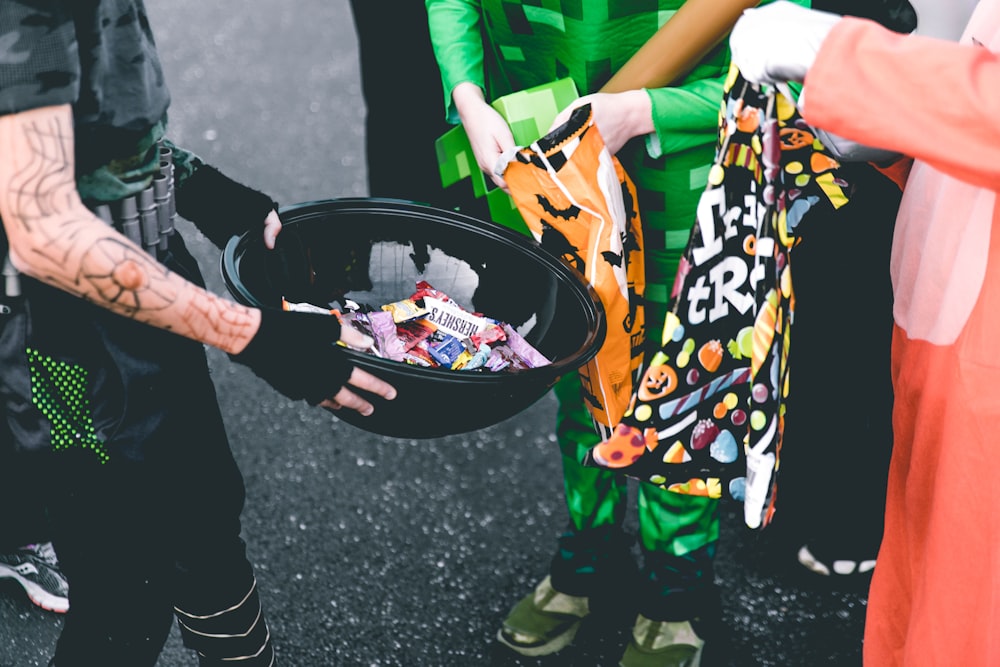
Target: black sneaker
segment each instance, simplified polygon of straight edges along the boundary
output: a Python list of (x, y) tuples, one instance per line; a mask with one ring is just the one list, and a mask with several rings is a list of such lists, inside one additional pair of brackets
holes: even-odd
[(57, 613), (66, 613), (69, 607), (68, 584), (58, 567), (56, 555), (50, 542), (25, 546), (12, 553), (0, 555), (0, 579), (13, 579), (21, 585), (32, 602), (43, 609)]

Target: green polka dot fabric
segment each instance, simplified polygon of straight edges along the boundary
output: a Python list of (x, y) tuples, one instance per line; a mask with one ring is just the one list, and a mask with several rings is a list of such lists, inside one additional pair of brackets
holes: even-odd
[(31, 399), (33, 404), (51, 423), (51, 447), (56, 451), (76, 447), (91, 451), (102, 464), (109, 460), (109, 454), (104, 444), (96, 435), (87, 394), (87, 372), (82, 368), (55, 360), (29, 347), (27, 355), (31, 384)]

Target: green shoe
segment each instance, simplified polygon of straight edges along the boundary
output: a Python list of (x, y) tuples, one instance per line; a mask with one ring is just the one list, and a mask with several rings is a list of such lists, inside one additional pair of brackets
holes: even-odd
[(552, 654), (562, 649), (572, 642), (583, 618), (590, 613), (588, 598), (568, 595), (556, 591), (551, 584), (550, 577), (546, 577), (532, 592), (515, 605), (498, 632), (497, 638), (500, 642), (519, 654), (527, 656), (539, 656)]
[(690, 622), (686, 621), (676, 622), (653, 621), (640, 614), (637, 619), (632, 632), (632, 637), (624, 654), (619, 663), (619, 667), (699, 667), (703, 648), (705, 643), (695, 632)]

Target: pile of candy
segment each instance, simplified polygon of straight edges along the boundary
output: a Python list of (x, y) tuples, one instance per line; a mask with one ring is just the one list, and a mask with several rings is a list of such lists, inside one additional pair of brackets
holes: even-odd
[(445, 294), (423, 281), (418, 281), (415, 292), (407, 298), (375, 308), (349, 302), (343, 311), (329, 310), (308, 304), (283, 302), (284, 309), (328, 313), (339, 316), (343, 325), (354, 327), (372, 338), (375, 344), (366, 352), (379, 357), (422, 367), (485, 372), (515, 371), (549, 365), (550, 361), (533, 347), (509, 325), (481, 314), (468, 311)]

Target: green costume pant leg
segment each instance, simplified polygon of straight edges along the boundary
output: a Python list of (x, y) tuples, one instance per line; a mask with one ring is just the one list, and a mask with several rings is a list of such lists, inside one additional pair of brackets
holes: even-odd
[[(602, 563), (622, 560), (627, 550), (621, 528), (627, 507), (627, 478), (619, 473), (580, 465), (582, 454), (599, 441), (588, 411), (580, 398), (578, 375), (572, 374), (558, 381), (555, 391), (559, 401), (557, 435), (561, 450), (566, 503), (570, 519), (569, 529), (559, 538), (559, 549), (553, 561), (551, 573), (556, 590), (575, 595), (591, 595), (596, 587), (609, 582), (600, 578)], [(691, 603), (680, 599), (712, 584), (711, 560), (719, 533), (718, 501), (670, 492), (646, 483), (639, 483), (638, 506), (640, 542), (645, 558), (642, 576), (645, 583), (639, 597), (645, 614), (653, 616), (669, 616), (668, 608), (686, 612)]]
[(635, 568), (631, 558), (630, 544), (622, 528), (627, 507), (628, 491), (627, 477), (610, 471), (581, 465), (583, 453), (600, 441), (591, 417), (582, 399), (579, 377), (573, 372), (559, 380), (553, 388), (560, 404), (557, 413), (556, 432), (561, 452), (566, 503), (570, 519), (568, 529), (559, 537), (557, 554), (552, 559), (550, 571), (553, 586), (559, 591), (572, 595), (593, 596), (626, 584), (620, 577), (624, 573), (633, 573)]
[[(588, 411), (579, 398), (580, 384), (576, 373), (560, 379), (555, 388), (560, 407), (557, 419), (557, 433), (561, 450), (566, 502), (572, 529), (578, 532), (596, 528), (620, 526), (626, 512), (627, 478), (618, 473), (598, 468), (583, 466), (579, 462), (586, 451), (599, 442)], [(718, 501), (710, 499), (673, 493), (647, 483), (640, 483), (638, 505), (641, 544), (644, 550), (680, 556), (698, 550), (719, 538)]]
[[(641, 613), (658, 620), (684, 620), (703, 611), (710, 612), (717, 602), (712, 564), (719, 535), (719, 500), (678, 494), (640, 482), (638, 504), (640, 543), (644, 556), (639, 602)], [(668, 155), (661, 160), (651, 161), (643, 151), (633, 154), (632, 160), (624, 164), (637, 186), (644, 230), (646, 282), (647, 357), (658, 349), (678, 265), (688, 243), (698, 204), (715, 152), (715, 145), (704, 145)]]
[[(639, 483), (638, 506), (640, 542), (645, 558), (640, 606), (645, 614), (660, 617), (672, 616), (688, 603), (688, 594), (712, 585), (713, 574), (711, 564), (719, 534), (718, 500), (673, 493), (646, 483)], [(566, 582), (561, 590), (572, 594), (573, 579), (581, 578), (595, 569), (594, 556), (589, 555), (619, 529), (626, 511), (627, 479), (619, 473), (580, 465), (584, 452), (599, 441), (589, 413), (581, 397), (578, 377), (573, 374), (559, 381), (554, 389), (559, 402), (557, 417), (557, 436), (561, 452), (570, 529), (560, 540), (560, 551), (553, 563), (553, 585)], [(671, 155), (665, 164), (660, 160), (650, 162), (644, 151), (635, 152), (633, 160), (623, 163), (637, 185), (647, 247), (646, 258), (646, 311), (647, 333), (651, 349), (657, 348), (678, 263), (688, 241), (698, 199), (706, 181), (713, 148), (706, 146)]]
[(595, 467), (587, 467), (580, 464), (585, 452), (600, 441), (589, 412), (581, 398), (581, 388), (579, 376), (574, 373), (561, 378), (554, 388), (559, 402), (556, 430), (561, 451), (566, 503), (573, 531), (581, 531), (611, 525), (620, 526), (625, 515), (627, 495), (627, 479), (620, 474)]
[[(675, 493), (648, 483), (638, 483), (638, 510), (640, 543), (644, 552), (669, 554), (678, 557), (685, 557), (715, 544), (719, 537), (719, 500)], [(648, 303), (646, 317), (655, 316), (658, 330), (662, 325), (665, 309), (655, 307), (660, 304)]]
[[(680, 620), (691, 617), (695, 610), (715, 603), (713, 560), (719, 533), (719, 500), (673, 493), (650, 484), (640, 483), (638, 503), (640, 542), (644, 556), (639, 608), (645, 615), (662, 620)], [(702, 145), (652, 161), (644, 151), (625, 155), (623, 165), (636, 184), (644, 231), (646, 282), (647, 357), (658, 349), (677, 269), (688, 243), (699, 200), (707, 182), (708, 173), (715, 154), (715, 145)]]

